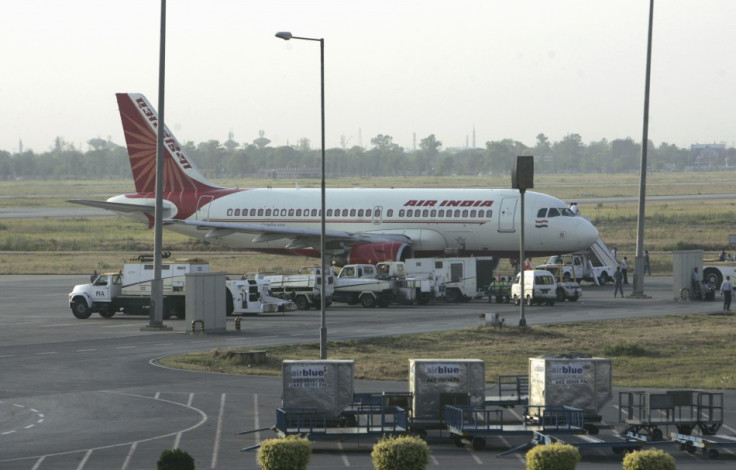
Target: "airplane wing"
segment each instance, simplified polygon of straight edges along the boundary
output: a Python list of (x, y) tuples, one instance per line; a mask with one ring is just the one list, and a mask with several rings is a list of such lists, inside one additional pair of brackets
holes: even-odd
[[(155, 206), (153, 205), (130, 204), (111, 202), (104, 201), (84, 200), (73, 199), (66, 202), (90, 206), (91, 207), (99, 208), (118, 212), (133, 213), (137, 212), (144, 213), (148, 213), (152, 215), (155, 213)], [(170, 209), (164, 208), (165, 213)]]
[[(228, 223), (168, 219), (163, 222), (169, 224), (180, 224), (193, 226), (200, 230), (206, 230), (210, 231), (204, 238), (220, 238), (235, 233), (254, 234), (253, 242), (267, 242), (281, 239), (288, 240), (285, 248), (296, 249), (310, 247), (318, 249), (322, 230), (278, 226), (262, 224), (250, 224)], [(333, 230), (326, 230), (326, 243), (333, 243), (337, 242), (349, 245), (365, 243), (397, 242), (411, 244), (412, 240), (408, 236), (397, 234), (385, 234), (374, 232), (352, 232)]]

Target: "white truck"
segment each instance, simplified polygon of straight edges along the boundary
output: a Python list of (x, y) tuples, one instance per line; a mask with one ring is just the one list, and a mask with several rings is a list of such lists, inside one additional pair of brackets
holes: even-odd
[(498, 260), (492, 257), (456, 257), (452, 258), (413, 258), (405, 260), (407, 277), (422, 281), (431, 281), (431, 286), (422, 288), (422, 292), (431, 292), (435, 299), (442, 297), (449, 302), (457, 302), (466, 301), (472, 298), (479, 298), (487, 295), (488, 288), (494, 277), (494, 271), (498, 265)]
[(394, 261), (392, 262), (381, 262), (376, 265), (368, 264), (356, 264), (343, 266), (335, 281), (335, 289), (333, 295), (333, 301), (355, 305), (359, 303), (364, 307), (369, 308), (377, 306), (385, 307), (392, 303), (412, 303), (415, 299), (415, 292), (413, 280), (407, 279), (405, 263)]
[(550, 271), (559, 279), (563, 281), (577, 281), (581, 280), (593, 283), (597, 285), (604, 285), (609, 282), (613, 282), (613, 277), (618, 263), (603, 241), (599, 238), (597, 242), (588, 250), (569, 254), (552, 256), (544, 264), (536, 266), (536, 268)]
[[(154, 275), (153, 257), (147, 255), (141, 255), (126, 262), (122, 270), (98, 275), (91, 283), (76, 285), (68, 296), (69, 305), (75, 317), (81, 319), (89, 318), (94, 311), (106, 318), (110, 318), (119, 312), (131, 314), (148, 314), (150, 310), (151, 296), (151, 286)], [(239, 314), (253, 314), (271, 312), (284, 312), (297, 309), (295, 304), (268, 296), (268, 283), (243, 280), (234, 281), (226, 280), (226, 315)], [(163, 286), (163, 319), (174, 317), (183, 319), (185, 315), (185, 276), (189, 273), (203, 273), (210, 272), (210, 266), (206, 261), (199, 259), (184, 259), (162, 262), (161, 275)]]
[[(268, 282), (270, 295), (281, 299), (293, 301), (299, 310), (307, 310), (311, 307), (318, 307), (321, 303), (320, 297), (321, 289), (321, 273), (322, 269), (319, 267), (303, 267), (295, 274), (279, 274), (257, 273), (255, 279)], [(335, 275), (330, 267), (325, 280), (325, 287), (326, 291), (325, 300), (325, 305), (330, 305), (335, 288)]]

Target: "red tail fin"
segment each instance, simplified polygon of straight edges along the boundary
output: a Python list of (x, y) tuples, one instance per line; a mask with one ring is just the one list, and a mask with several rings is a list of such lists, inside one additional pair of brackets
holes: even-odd
[[(139, 193), (155, 193), (155, 188), (158, 116), (147, 100), (142, 94), (126, 93), (116, 93), (136, 190)], [(206, 178), (187, 157), (175, 137), (165, 127), (164, 132), (164, 193), (192, 192), (199, 193), (222, 188), (210, 182)]]

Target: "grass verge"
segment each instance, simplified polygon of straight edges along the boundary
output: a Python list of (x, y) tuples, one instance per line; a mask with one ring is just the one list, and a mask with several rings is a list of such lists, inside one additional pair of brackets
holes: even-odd
[[(408, 377), (408, 360), (420, 358), (464, 358), (483, 359), (486, 364), (486, 382), (495, 382), (498, 375), (527, 373), (528, 358), (548, 354), (579, 353), (613, 359), (613, 385), (621, 387), (736, 389), (736, 315), (685, 315), (537, 326), (525, 328), (507, 327), (500, 329), (484, 326), (455, 331), (328, 342), (329, 359), (351, 359), (355, 361), (355, 379), (405, 381)], [(279, 376), (283, 359), (319, 359), (319, 343), (266, 348), (268, 358), (265, 364), (250, 367), (237, 364), (230, 350), (221, 349), (164, 358), (160, 362), (166, 366), (191, 370), (234, 374)]]

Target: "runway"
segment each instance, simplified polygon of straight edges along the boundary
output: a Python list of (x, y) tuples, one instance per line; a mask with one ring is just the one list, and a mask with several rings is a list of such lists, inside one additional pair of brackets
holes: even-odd
[[(140, 327), (147, 323), (146, 317), (118, 316), (106, 320), (95, 314), (88, 321), (73, 318), (65, 297), (74, 284), (88, 281), (87, 276), (0, 276), (0, 469), (151, 469), (164, 449), (180, 447), (195, 457), (197, 469), (258, 468), (255, 453), (243, 453), (239, 450), (274, 435), (268, 430), (239, 436), (240, 431), (259, 429), (275, 424), (275, 410), (280, 404), (281, 380), (277, 377), (249, 377), (170, 370), (154, 365), (158, 357), (190, 351), (237, 347), (254, 349), (276, 344), (319, 341), (319, 312), (312, 310), (279, 315), (243, 318), (241, 332), (236, 332), (231, 318), (226, 335), (192, 335), (184, 321), (168, 320), (169, 332), (141, 332)], [(467, 328), (477, 326), (480, 313), (499, 312), (510, 325), (518, 321), (519, 307), (476, 301), (467, 303), (369, 309), (357, 307), (331, 307), (328, 311), (328, 340)], [(647, 277), (644, 286), (650, 300), (613, 299), (612, 288), (586, 287), (582, 301), (546, 307), (526, 307), (527, 324), (531, 324), (699, 312), (708, 313), (720, 310), (720, 302), (675, 302), (669, 277)], [(524, 469), (523, 453), (497, 458), (498, 453), (525, 440), (517, 438), (491, 440), (488, 450), (480, 451), (457, 447), (448, 439), (438, 436), (430, 440), (432, 455), (429, 468), (490, 467), (501, 469)], [(309, 469), (371, 469), (370, 443), (352, 444), (317, 444)], [(621, 468), (621, 456), (605, 450), (585, 452), (577, 469)], [(705, 457), (687, 454), (670, 445), (665, 449), (676, 457), (678, 469), (701, 469)], [(725, 433), (736, 434), (736, 391), (725, 392)], [(407, 390), (406, 383), (358, 381), (355, 391)], [(720, 459), (706, 462), (709, 469), (727, 469), (736, 466), (736, 453), (722, 450)], [(604, 418), (615, 423), (618, 415), (613, 398), (604, 411)]]

